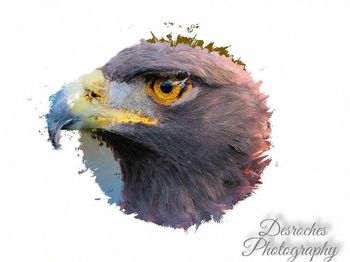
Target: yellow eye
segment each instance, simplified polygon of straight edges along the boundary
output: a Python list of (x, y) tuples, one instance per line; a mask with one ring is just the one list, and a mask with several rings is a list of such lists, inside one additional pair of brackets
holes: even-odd
[(148, 82), (145, 90), (147, 94), (151, 96), (157, 103), (164, 105), (169, 105), (173, 103), (183, 96), (183, 94), (192, 88), (192, 84), (190, 79), (188, 77), (182, 80), (178, 80), (174, 77), (172, 78), (157, 78), (153, 79)]

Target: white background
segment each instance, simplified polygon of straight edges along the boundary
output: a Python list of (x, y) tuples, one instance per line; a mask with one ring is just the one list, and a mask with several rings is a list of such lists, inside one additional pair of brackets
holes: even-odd
[[(348, 1), (179, 1), (127, 1), (2, 1), (0, 5), (1, 130), (0, 233), (0, 261), (182, 261), (286, 261), (287, 257), (263, 257), (258, 254), (247, 257), (242, 256), (244, 240), (258, 231), (260, 220), (270, 217), (281, 217), (289, 224), (311, 225), (315, 221), (330, 228), (327, 237), (309, 238), (308, 242), (323, 242), (328, 239), (339, 244), (341, 251), (334, 261), (349, 261), (349, 136), (350, 131), (349, 80), (349, 42), (350, 8)], [(38, 117), (46, 112), (48, 104), (47, 98), (62, 85), (103, 64), (120, 50), (150, 36), (149, 30), (161, 34), (171, 31), (162, 24), (167, 21), (186, 26), (195, 23), (199, 23), (198, 35), (205, 40), (231, 46), (230, 50), (248, 64), (248, 69), (256, 80), (263, 80), (262, 90), (270, 95), (269, 104), (275, 111), (272, 118), (273, 128), (271, 157), (273, 161), (263, 174), (263, 184), (256, 194), (239, 204), (225, 216), (221, 224), (211, 223), (201, 226), (198, 231), (191, 229), (187, 234), (180, 230), (164, 228), (125, 215), (109, 204), (89, 171), (79, 176), (77, 172), (82, 166), (82, 156), (75, 151), (78, 134), (63, 139), (63, 151), (54, 151), (47, 140), (44, 120)], [(307, 261), (307, 258), (299, 258), (295, 261)], [(293, 242), (301, 242), (294, 237)]]

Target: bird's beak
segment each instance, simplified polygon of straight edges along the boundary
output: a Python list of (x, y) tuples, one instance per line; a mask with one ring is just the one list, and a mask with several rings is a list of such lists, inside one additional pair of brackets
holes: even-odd
[(125, 109), (121, 106), (117, 108), (113, 107), (109, 102), (109, 81), (104, 76), (101, 70), (96, 70), (83, 76), (77, 81), (63, 86), (62, 89), (50, 97), (51, 104), (49, 112), (46, 117), (48, 126), (49, 137), (54, 147), (58, 149), (59, 145), (60, 130), (64, 129), (71, 130), (78, 130), (85, 129), (90, 130), (107, 128), (119, 124), (130, 124), (141, 123), (147, 125), (155, 125), (159, 122), (157, 119), (142, 115), (141, 112), (134, 112)]

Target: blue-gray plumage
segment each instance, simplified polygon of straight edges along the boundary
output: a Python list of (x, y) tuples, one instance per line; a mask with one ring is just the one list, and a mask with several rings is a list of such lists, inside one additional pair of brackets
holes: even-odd
[(219, 221), (226, 210), (232, 208), (235, 203), (251, 194), (260, 180), (260, 175), (270, 160), (265, 157), (264, 152), (269, 149), (270, 126), (269, 121), (270, 114), (266, 105), (266, 96), (259, 91), (260, 83), (256, 83), (242, 66), (236, 64), (229, 58), (201, 47), (195, 47), (185, 44), (171, 45), (166, 42), (151, 43), (144, 41), (122, 51), (101, 68), (85, 76), (53, 97), (50, 111), (47, 117), (50, 137), (54, 147), (58, 146), (59, 133), (61, 129), (80, 129), (93, 133), (106, 143), (120, 164), (123, 189), (119, 204), (125, 213), (136, 213), (138, 218), (166, 226), (186, 228), (194, 224), (199, 225), (203, 222), (211, 220)]

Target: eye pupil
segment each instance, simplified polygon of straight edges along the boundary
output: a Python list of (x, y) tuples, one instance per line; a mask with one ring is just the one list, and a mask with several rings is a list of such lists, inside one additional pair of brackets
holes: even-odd
[(160, 88), (163, 93), (170, 93), (172, 91), (173, 87), (172, 82), (168, 81), (165, 81), (160, 84)]

